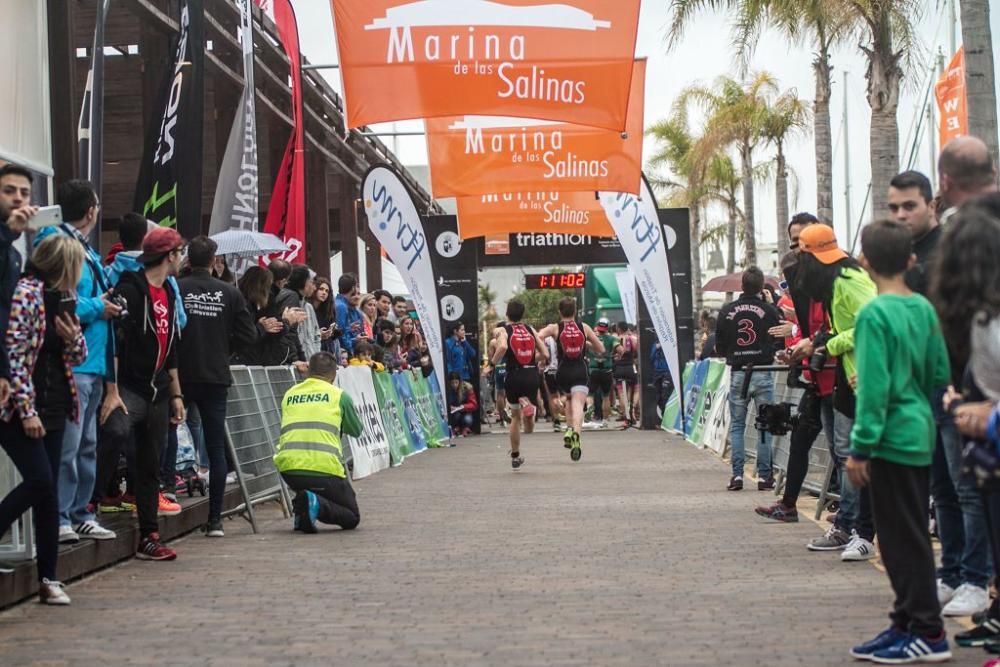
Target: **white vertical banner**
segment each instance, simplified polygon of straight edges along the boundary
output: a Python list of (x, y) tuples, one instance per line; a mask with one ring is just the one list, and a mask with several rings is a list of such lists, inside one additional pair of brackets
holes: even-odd
[(338, 371), (335, 384), (351, 397), (363, 426), (362, 435), (356, 438), (352, 436), (343, 436), (343, 440), (351, 447), (353, 458), (353, 471), (352, 478), (356, 480), (366, 477), (390, 466), (389, 446), (373, 380), (371, 367), (366, 366), (352, 366)]
[(674, 296), (667, 252), (667, 240), (664, 234), (665, 227), (660, 223), (656, 200), (644, 176), (641, 199), (630, 194), (605, 192), (599, 193), (601, 203), (628, 260), (630, 270), (646, 303), (654, 329), (666, 357), (674, 387), (682, 387), (680, 371)]
[(617, 272), (615, 276), (624, 313), (624, 317), (629, 324), (638, 324), (638, 313), (635, 277), (631, 270)]
[(384, 165), (375, 165), (366, 173), (362, 188), (362, 195), (370, 229), (399, 271), (409, 291), (431, 356), (440, 387), (447, 387), (437, 293), (429, 249), (421, 218), (410, 193), (395, 171)]

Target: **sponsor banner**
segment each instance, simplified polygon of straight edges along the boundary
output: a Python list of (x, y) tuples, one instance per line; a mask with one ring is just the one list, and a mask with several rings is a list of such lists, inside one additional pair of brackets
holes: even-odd
[(629, 267), (635, 278), (649, 313), (650, 319), (666, 357), (674, 387), (681, 386), (681, 373), (673, 283), (667, 248), (678, 240), (670, 227), (665, 227), (661, 222), (655, 198), (647, 182), (643, 178), (643, 195), (640, 199), (631, 194), (601, 192), (600, 197), (608, 218), (628, 259)]
[(266, 10), (273, 10), (276, 27), (290, 64), (293, 131), (275, 179), (264, 230), (281, 238), (288, 247), (288, 251), (272, 256), (271, 259), (280, 258), (293, 263), (302, 264), (306, 261), (305, 240), (305, 162), (304, 127), (301, 85), (301, 60), (296, 16), (290, 0), (255, 0), (258, 6)]
[(432, 448), (449, 446), (448, 431), (443, 428), (438, 402), (432, 393), (430, 383), (420, 372), (410, 371), (407, 375), (410, 382), (411, 391), (413, 395), (421, 428), (427, 445)]
[[(668, 399), (662, 415), (661, 430), (681, 434), (680, 413), (680, 397), (679, 392), (674, 390)], [(692, 373), (696, 363), (690, 360), (685, 366), (683, 373), (683, 390), (686, 396), (690, 385)]]
[(344, 435), (344, 440), (350, 445), (353, 456), (353, 471), (352, 478), (356, 480), (366, 477), (390, 466), (389, 444), (373, 379), (373, 374), (370, 368), (363, 366), (342, 368), (337, 374), (335, 383), (351, 397), (363, 425), (362, 435), (356, 438), (352, 436)]
[(485, 254), (485, 242), (479, 243), (478, 267), (483, 268), (502, 266), (551, 266), (554, 257), (570, 257), (574, 263), (584, 264), (599, 263), (619, 264), (626, 263), (626, 259), (618, 239), (614, 236), (602, 237), (573, 233), (545, 233), (517, 232), (509, 235), (509, 254)]
[(450, 435), (450, 428), (447, 419), (447, 409), (443, 391), (438, 382), (436, 374), (432, 374), (427, 378), (430, 385), (431, 393), (437, 406), (442, 433)]
[(636, 297), (636, 286), (635, 277), (630, 270), (617, 272), (615, 276), (626, 321), (631, 324), (638, 324), (638, 309)]
[(485, 236), (485, 255), (510, 255), (510, 238), (509, 234), (489, 234)]
[(960, 47), (939, 79), (935, 87), (935, 95), (940, 116), (939, 139), (942, 149), (951, 139), (968, 134), (968, 121), (964, 47)]
[[(699, 447), (706, 447), (721, 455), (725, 452), (730, 422), (728, 402), (730, 379), (730, 370), (722, 359), (708, 359), (687, 364), (684, 371), (683, 385), (685, 414), (685, 436), (687, 441)], [(668, 400), (660, 428), (679, 434), (682, 432), (678, 397), (676, 391)]]
[[(100, 0), (97, 5), (96, 20), (91, 55), (91, 63), (86, 82), (78, 126), (78, 139), (79, 177), (92, 183), (100, 201), (102, 193), (103, 151), (104, 94), (104, 39), (106, 19), (110, 6), (110, 0)], [(98, 242), (100, 235), (100, 226), (94, 228), (91, 239)]]
[(349, 128), (387, 121), (464, 115), (528, 117), (625, 131), (639, 13), (640, 0), (383, 0), (332, 0), (340, 64)]
[(134, 210), (141, 212), (146, 218), (161, 226), (174, 227), (187, 239), (201, 234), (203, 121), (204, 97), (204, 12), (202, 0), (183, 0), (180, 5), (180, 28), (167, 74), (159, 98), (141, 164), (136, 190)]
[(390, 462), (392, 466), (399, 466), (406, 457), (416, 452), (410, 433), (410, 428), (407, 420), (405, 407), (398, 395), (391, 374), (386, 372), (373, 372), (373, 379), (389, 447)]
[(395, 171), (384, 165), (374, 165), (365, 175), (362, 190), (362, 196), (371, 231), (401, 275), (418, 316), (440, 385), (445, 386), (444, 373), (445, 363), (437, 292), (431, 254), (423, 224), (411, 195)]
[(502, 232), (513, 233), (524, 232), (529, 233), (602, 237), (614, 237), (614, 231), (608, 223), (601, 204), (594, 191), (584, 192), (547, 192), (488, 195), (456, 198), (460, 235), (463, 240)]
[[(710, 422), (710, 418), (720, 398), (720, 393), (728, 397), (728, 386), (729, 368), (723, 363), (714, 359), (708, 361), (707, 370), (703, 379), (698, 396), (698, 400), (692, 412), (692, 419), (688, 436), (688, 441), (702, 447), (707, 446), (704, 437), (705, 431)], [(722, 447), (724, 448), (725, 439), (723, 439)]]
[(411, 449), (407, 455), (421, 452), (426, 450), (428, 446), (420, 420), (416, 400), (412, 390), (410, 380), (412, 373), (408, 372), (401, 372), (392, 374), (392, 381), (403, 410), (404, 419), (409, 437)]
[(636, 60), (634, 69), (626, 130), (622, 132), (588, 126), (529, 119), (475, 116), (449, 117), (425, 120), (432, 190), (435, 198), (486, 195), (498, 192), (578, 192), (603, 190), (638, 194), (640, 190), (642, 158), (645, 60)]
[(258, 169), (253, 50), (253, 27), (251, 10), (252, 0), (238, 0), (241, 13), (241, 41), (243, 53), (244, 86), (241, 99), (237, 108), (220, 169), (209, 229), (210, 236), (231, 228), (259, 232), (258, 217)]

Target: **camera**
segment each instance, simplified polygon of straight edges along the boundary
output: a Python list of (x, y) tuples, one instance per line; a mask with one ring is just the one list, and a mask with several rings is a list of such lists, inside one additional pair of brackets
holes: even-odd
[(117, 306), (121, 309), (119, 314), (114, 319), (122, 319), (129, 316), (127, 300), (122, 296), (117, 294), (112, 290), (108, 292), (107, 298), (110, 303)]
[(785, 435), (795, 428), (800, 418), (798, 414), (793, 414), (796, 404), (788, 403), (779, 403), (775, 404), (767, 404), (759, 406), (755, 422), (755, 426), (757, 430), (777, 436)]
[(809, 362), (809, 370), (815, 373), (821, 372), (825, 367), (829, 357), (825, 347), (831, 336), (827, 333), (819, 333), (813, 338), (814, 350)]

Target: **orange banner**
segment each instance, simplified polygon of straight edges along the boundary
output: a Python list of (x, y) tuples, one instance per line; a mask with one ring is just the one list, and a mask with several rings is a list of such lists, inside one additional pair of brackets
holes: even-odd
[(526, 117), (595, 126), (620, 131), (625, 130), (639, 13), (640, 0), (389, 0), (332, 0), (348, 128), (388, 121), (463, 115)]
[(941, 148), (952, 139), (968, 134), (968, 124), (965, 74), (964, 47), (960, 47), (935, 86), (935, 92), (940, 118), (939, 139)]
[(580, 234), (601, 237), (611, 237), (616, 236), (594, 191), (573, 193), (553, 192), (549, 193), (520, 193), (456, 198), (460, 237), (464, 239), (517, 232)]
[(634, 66), (626, 135), (625, 139), (620, 132), (588, 126), (513, 118), (474, 116), (440, 118), (425, 120), (432, 190), (435, 198), (473, 196), (498, 192), (551, 192), (612, 191), (638, 194), (641, 180), (645, 67), (645, 60), (637, 60)]

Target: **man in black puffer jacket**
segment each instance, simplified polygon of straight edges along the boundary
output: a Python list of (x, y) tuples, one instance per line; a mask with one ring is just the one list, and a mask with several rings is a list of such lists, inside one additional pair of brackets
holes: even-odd
[[(201, 416), (210, 468), (209, 489), (210, 497), (207, 536), (223, 537), (221, 515), (227, 469), (225, 438), (225, 428), (228, 388), (231, 384), (229, 361), (233, 352), (258, 344), (260, 334), (248, 311), (244, 297), (236, 287), (212, 276), (210, 270), (215, 258), (217, 244), (205, 235), (193, 238), (188, 246), (188, 258), (193, 272), (179, 281), (188, 321), (179, 348), (179, 373), (186, 406), (196, 405)], [(275, 320), (270, 320), (280, 332), (283, 327)]]

